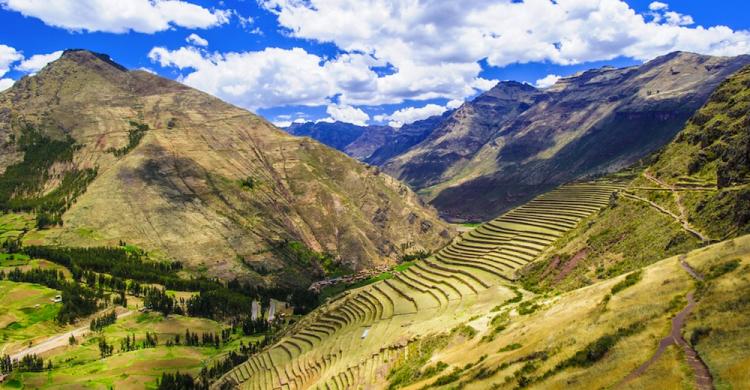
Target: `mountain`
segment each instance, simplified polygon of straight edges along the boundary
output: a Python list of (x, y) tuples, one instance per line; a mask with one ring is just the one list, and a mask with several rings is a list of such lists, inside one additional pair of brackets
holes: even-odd
[(0, 96), (0, 206), (5, 211), (35, 211), (41, 230), (27, 233), (23, 243), (75, 246), (105, 246), (124, 242), (143, 248), (153, 256), (181, 261), (190, 272), (229, 279), (237, 277), (273, 285), (306, 286), (314, 279), (341, 268), (356, 270), (395, 260), (407, 250), (432, 249), (444, 244), (451, 235), (449, 228), (402, 183), (313, 140), (291, 136), (253, 114), (181, 84), (141, 71), (129, 71), (106, 56), (83, 50), (69, 50), (34, 76), (25, 77)]
[(405, 151), (424, 140), (453, 110), (440, 115), (434, 116), (395, 128), (388, 126), (361, 126), (344, 122), (315, 122), (295, 123), (284, 129), (289, 133), (298, 136), (306, 136), (312, 138), (341, 151), (352, 157), (372, 165), (379, 165), (391, 158)]
[(296, 136), (303, 136), (312, 138), (326, 145), (344, 152), (346, 147), (357, 139), (367, 131), (367, 127), (341, 122), (306, 122), (304, 123), (294, 123), (285, 129), (289, 133)]
[(619, 170), (650, 154), (669, 142), (721, 82), (750, 61), (750, 56), (729, 57), (713, 57), (676, 51), (638, 66), (619, 69), (607, 67), (587, 71), (562, 79), (551, 88), (540, 90), (520, 83), (504, 82), (456, 110), (423, 141), (382, 164), (385, 171), (405, 181), (422, 194), (447, 218), (462, 220), (485, 220), (544, 191), (577, 178)]

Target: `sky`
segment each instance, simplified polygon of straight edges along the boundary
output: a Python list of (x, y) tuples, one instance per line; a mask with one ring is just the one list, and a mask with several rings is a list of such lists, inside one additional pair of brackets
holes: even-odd
[(33, 75), (68, 48), (81, 48), (108, 54), (117, 62), (131, 69), (141, 69), (174, 79), (259, 114), (280, 126), (307, 121), (342, 121), (360, 125), (389, 124), (397, 127), (459, 106), (504, 80), (515, 80), (546, 89), (559, 79), (587, 69), (604, 66), (633, 66), (678, 49), (713, 55), (750, 55), (750, 0), (677, 0), (667, 1), (607, 0), (222, 0), (0, 0), (0, 91), (8, 88), (21, 77)]

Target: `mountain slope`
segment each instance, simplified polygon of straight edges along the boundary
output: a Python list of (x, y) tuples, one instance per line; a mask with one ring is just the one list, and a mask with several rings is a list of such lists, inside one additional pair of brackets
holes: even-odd
[[(18, 209), (49, 210), (52, 225), (63, 211), (64, 225), (26, 235), (28, 243), (54, 243), (68, 245), (113, 245), (122, 240), (142, 247), (155, 255), (182, 261), (192, 270), (226, 278), (242, 277), (273, 284), (304, 285), (324, 273), (311, 251), (333, 253), (347, 268), (358, 269), (399, 257), (405, 248), (434, 248), (444, 243), (450, 235), (445, 225), (403, 184), (314, 141), (290, 136), (257, 116), (181, 84), (139, 71), (128, 71), (103, 55), (73, 49), (32, 77), (25, 77), (0, 95), (0, 166), (8, 200)], [(13, 175), (26, 171), (41, 173), (32, 185), (18, 185)], [(42, 147), (57, 153), (37, 156)]]
[(750, 233), (750, 159), (750, 67), (745, 67), (719, 86), (707, 102), (690, 120), (674, 140), (656, 158), (652, 165), (647, 169), (651, 183), (671, 189), (677, 195), (681, 210), (692, 223), (715, 239), (719, 239)]
[(404, 180), (425, 195), (444, 216), (462, 220), (487, 219), (546, 190), (579, 177), (618, 170), (629, 165), (668, 143), (721, 81), (750, 62), (749, 56), (731, 58), (707, 56), (678, 52), (655, 59), (641, 66), (621, 69), (607, 68), (595, 69), (561, 80), (550, 89), (538, 90), (509, 83), (502, 83), (478, 98), (458, 109), (425, 140), (408, 151), (384, 163), (384, 170)]

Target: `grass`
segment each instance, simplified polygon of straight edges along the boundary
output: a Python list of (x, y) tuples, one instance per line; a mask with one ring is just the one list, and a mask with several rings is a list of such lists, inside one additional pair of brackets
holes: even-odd
[[(627, 273), (665, 258), (697, 248), (701, 245), (699, 240), (685, 231), (671, 218), (642, 203), (619, 197), (614, 204), (606, 208), (595, 217), (587, 219), (576, 228), (564, 235), (556, 245), (555, 249), (542, 259), (532, 264), (521, 272), (521, 281), (525, 289), (538, 292), (552, 290), (568, 291)], [(575, 264), (569, 262), (577, 254), (581, 254)]]
[(0, 281), (0, 302), (4, 302), (0, 308), (0, 339), (7, 350), (14, 350), (19, 348), (30, 341), (55, 334), (64, 329), (56, 324), (54, 320), (60, 308), (60, 304), (52, 303), (51, 299), (60, 292), (41, 286), (28, 283), (19, 283), (8, 281)]

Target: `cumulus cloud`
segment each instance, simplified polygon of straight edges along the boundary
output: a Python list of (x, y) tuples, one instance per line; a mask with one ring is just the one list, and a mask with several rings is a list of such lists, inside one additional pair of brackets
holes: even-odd
[(180, 80), (188, 85), (207, 92), (240, 106), (254, 110), (264, 108), (291, 105), (324, 105), (330, 103), (329, 96), (333, 96), (336, 90), (330, 76), (320, 63), (322, 59), (299, 48), (290, 49), (268, 48), (262, 51), (238, 53), (210, 54), (193, 47), (185, 47), (172, 51), (159, 47), (150, 50), (149, 58), (163, 66), (171, 66), (181, 69), (193, 69)]
[(1, 78), (0, 81), (0, 92), (1, 92), (11, 87), (15, 82), (13, 79), (7, 78)]
[(453, 100), (448, 102), (445, 106), (434, 104), (428, 104), (422, 107), (407, 107), (398, 110), (389, 115), (377, 115), (374, 119), (380, 122), (388, 122), (389, 125), (396, 128), (424, 119), (434, 116), (443, 114), (445, 111), (459, 107), (463, 102), (459, 100)]
[(59, 59), (63, 52), (64, 51), (57, 51), (47, 54), (38, 54), (31, 57), (23, 61), (17, 66), (15, 68), (16, 70), (28, 73), (36, 73), (49, 63), (58, 59)]
[(668, 8), (668, 5), (665, 3), (657, 1), (655, 1), (649, 4), (649, 9), (653, 11), (663, 10)]
[(227, 23), (233, 12), (228, 10), (208, 9), (190, 2), (178, 0), (12, 0), (0, 0), (0, 4), (4, 9), (18, 12), (26, 16), (38, 18), (48, 25), (74, 31), (125, 33), (132, 31), (150, 33), (166, 30), (173, 26), (192, 28), (208, 28)]
[(548, 74), (548, 75), (541, 79), (536, 80), (535, 85), (537, 88), (541, 88), (542, 89), (550, 87), (556, 83), (561, 77), (557, 75), (553, 74)]
[[(247, 108), (254, 109), (290, 105), (330, 105), (334, 103), (354, 107), (437, 99), (462, 100), (493, 87), (497, 81), (481, 78), (482, 62), (499, 67), (515, 63), (540, 62), (568, 65), (607, 60), (622, 56), (640, 60), (647, 60), (674, 50), (681, 50), (716, 55), (750, 54), (750, 32), (722, 26), (707, 27), (695, 26), (692, 17), (670, 10), (667, 3), (653, 2), (645, 13), (639, 14), (623, 0), (526, 0), (522, 2), (479, 0), (460, 2), (445, 0), (259, 0), (260, 5), (276, 15), (283, 32), (292, 37), (336, 45), (341, 54), (332, 58), (318, 56), (300, 48), (290, 49), (268, 48), (262, 51), (235, 53), (213, 53), (193, 47), (170, 49), (155, 47), (149, 56), (156, 62), (182, 70), (185, 83)], [(538, 80), (539, 86), (553, 82), (552, 77)]]
[[(646, 21), (643, 15), (637, 13), (623, 0), (584, 1), (578, 0), (528, 0), (521, 2), (482, 0), (467, 2), (443, 1), (343, 0), (261, 0), (262, 6), (278, 15), (279, 22), (292, 36), (333, 43), (345, 50), (369, 53), (400, 68), (406, 62), (421, 64), (452, 63), (472, 63), (486, 57), (489, 64), (498, 66), (535, 61), (547, 61), (565, 65), (597, 60), (607, 60), (621, 55), (643, 60), (674, 50), (696, 51), (707, 54), (747, 54), (750, 35), (747, 31), (733, 31), (725, 27), (689, 28), (683, 26), (691, 20), (685, 14), (678, 17), (666, 15), (659, 21)], [(664, 13), (668, 8), (667, 3), (652, 3), (651, 11)]]
[(343, 122), (349, 123), (361, 126), (365, 126), (370, 119), (369, 115), (362, 110), (351, 106), (345, 105), (332, 104), (327, 106), (326, 112), (333, 120)]
[(208, 41), (205, 39), (194, 33), (192, 33), (186, 38), (186, 42), (198, 46), (204, 46), (202, 47), (208, 46)]
[(12, 64), (23, 59), (23, 55), (18, 51), (14, 48), (6, 45), (0, 44), (0, 76), (4, 75), (9, 71)]

